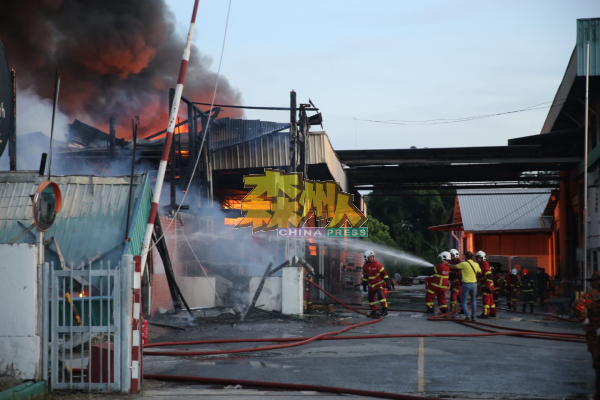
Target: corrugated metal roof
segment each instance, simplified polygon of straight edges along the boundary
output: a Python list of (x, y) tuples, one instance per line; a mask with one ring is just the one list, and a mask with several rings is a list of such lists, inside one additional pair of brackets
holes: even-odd
[[(217, 170), (253, 168), (282, 168), (289, 165), (289, 132), (276, 132), (239, 144), (222, 148), (211, 152), (212, 169)], [(343, 191), (349, 191), (348, 178), (325, 132), (319, 131), (317, 132), (310, 132), (307, 158), (308, 164), (326, 164), (334, 180), (339, 182)]]
[[(103, 260), (110, 261), (112, 265), (116, 265), (125, 249), (125, 231), (129, 191), (130, 177), (56, 176), (51, 179), (57, 183), (62, 193), (63, 205), (53, 225), (45, 234), (46, 239), (54, 237), (57, 241), (64, 258), (68, 265), (75, 267), (84, 259), (112, 250)], [(0, 243), (8, 243), (24, 230), (18, 222), (27, 227), (33, 223), (31, 195), (35, 193), (37, 187), (45, 178), (31, 172), (0, 172)], [(148, 202), (148, 196), (140, 196), (148, 184), (147, 174), (134, 175), (132, 210), (141, 209), (140, 202)], [(56, 250), (52, 243), (46, 249), (46, 262), (54, 261), (58, 266), (58, 258), (52, 250)], [(27, 234), (16, 243), (35, 243), (35, 235)], [(129, 229), (135, 231), (140, 217), (132, 219)], [(147, 221), (148, 211), (143, 219), (143, 226)], [(30, 231), (35, 233), (36, 229)]]
[(548, 189), (533, 189), (457, 190), (458, 200), (462, 216), (464, 230), (469, 232), (525, 230), (547, 230), (551, 228), (552, 219), (547, 217), (541, 217), (552, 192)]
[(577, 76), (586, 76), (587, 60), (587, 49), (586, 47), (588, 40), (590, 45), (590, 68), (589, 72), (590, 76), (600, 76), (600, 18), (594, 18), (590, 19), (577, 19), (577, 42), (576, 46), (577, 52)]
[(214, 150), (243, 143), (290, 128), (290, 123), (282, 123), (256, 120), (236, 119), (224, 118), (217, 121), (221, 124), (210, 127), (208, 138), (209, 149)]
[[(84, 148), (93, 148), (108, 149), (110, 146), (110, 135), (100, 130), (75, 119), (73, 123), (69, 124), (68, 135), (67, 141), (69, 145)], [(124, 145), (126, 140), (117, 138), (116, 137), (115, 142), (120, 145)]]

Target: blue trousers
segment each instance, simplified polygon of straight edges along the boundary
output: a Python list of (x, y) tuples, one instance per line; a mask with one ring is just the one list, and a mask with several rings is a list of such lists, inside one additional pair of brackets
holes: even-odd
[[(477, 283), (462, 283), (462, 308), (464, 312), (467, 317), (476, 315), (476, 305)], [(469, 314), (467, 303), (469, 296), (471, 301), (471, 308), (472, 312)]]

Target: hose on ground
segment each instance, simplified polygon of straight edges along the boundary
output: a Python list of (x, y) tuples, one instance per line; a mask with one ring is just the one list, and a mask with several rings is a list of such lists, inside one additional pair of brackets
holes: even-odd
[[(189, 345), (235, 343), (254, 343), (269, 342), (282, 344), (252, 348), (212, 351), (144, 351), (144, 355), (152, 356), (207, 356), (211, 355), (243, 353), (294, 347), (309, 343), (318, 340), (346, 340), (369, 339), (432, 337), (472, 337), (513, 336), (529, 338), (585, 343), (584, 335), (522, 330), (524, 329), (501, 327), (511, 332), (498, 332), (491, 329), (500, 327), (478, 322), (448, 318), (460, 310), (449, 313), (428, 317), (429, 321), (452, 321), (484, 331), (486, 333), (457, 334), (383, 334), (336, 336), (352, 329), (380, 322), (383, 318), (378, 318), (368, 321), (351, 325), (343, 329), (306, 338), (272, 338), (250, 339), (229, 339), (156, 343), (144, 345), (144, 349), (155, 347)], [(296, 384), (229, 379), (153, 374), (144, 374), (144, 379), (193, 382), (224, 385), (238, 385), (276, 389), (301, 390), (310, 390), (320, 392), (357, 395), (373, 397), (405, 400), (430, 399), (434, 398), (393, 393), (362, 390), (325, 386)], [(367, 317), (371, 317), (358, 309), (348, 306), (334, 297), (314, 282), (308, 281), (330, 298), (345, 308)], [(419, 310), (393, 310), (389, 311), (412, 312), (423, 312)]]
[(295, 384), (273, 382), (244, 380), (200, 377), (190, 376), (179, 376), (151, 374), (144, 374), (145, 379), (203, 383), (205, 384), (238, 385), (255, 387), (257, 388), (284, 389), (300, 391), (313, 391), (329, 393), (357, 395), (371, 397), (404, 400), (440, 400), (439, 396), (434, 398), (430, 397), (416, 396), (392, 393), (333, 387), (317, 385)]

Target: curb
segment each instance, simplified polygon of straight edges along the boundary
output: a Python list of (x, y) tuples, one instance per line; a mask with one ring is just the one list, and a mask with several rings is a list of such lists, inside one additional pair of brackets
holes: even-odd
[(47, 393), (47, 385), (45, 381), (41, 381), (39, 382), (27, 382), (6, 390), (0, 393), (0, 400), (21, 400), (38, 399), (45, 398)]

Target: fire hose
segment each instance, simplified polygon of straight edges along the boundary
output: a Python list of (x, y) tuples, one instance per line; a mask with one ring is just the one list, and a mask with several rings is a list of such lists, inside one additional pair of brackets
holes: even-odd
[[(484, 323), (446, 318), (460, 311), (428, 317), (428, 321), (443, 321), (454, 322), (480, 330), (485, 333), (459, 334), (382, 334), (356, 335), (339, 337), (335, 336), (355, 328), (381, 322), (382, 317), (372, 317), (356, 308), (347, 305), (337, 299), (314, 282), (306, 280), (311, 284), (341, 306), (362, 315), (373, 318), (372, 320), (351, 325), (341, 330), (324, 333), (313, 337), (295, 338), (228, 339), (153, 343), (144, 345), (144, 349), (166, 346), (195, 345), (231, 343), (285, 343), (274, 345), (240, 349), (213, 351), (144, 351), (144, 355), (151, 356), (204, 356), (226, 354), (244, 353), (279, 349), (300, 346), (318, 340), (346, 340), (429, 337), (474, 337), (513, 336), (536, 339), (553, 340), (581, 343), (585, 343), (585, 335), (535, 331), (516, 328), (501, 327), (510, 332), (498, 332), (491, 329), (500, 327)], [(276, 382), (242, 380), (186, 376), (151, 374), (144, 374), (144, 379), (193, 382), (226, 385), (240, 385), (275, 389), (304, 390), (310, 390), (321, 392), (358, 395), (382, 398), (415, 400), (434, 399), (429, 397), (415, 396), (393, 393), (314, 385), (280, 383)], [(400, 310), (390, 309), (390, 311), (411, 312), (423, 312), (419, 310)]]

